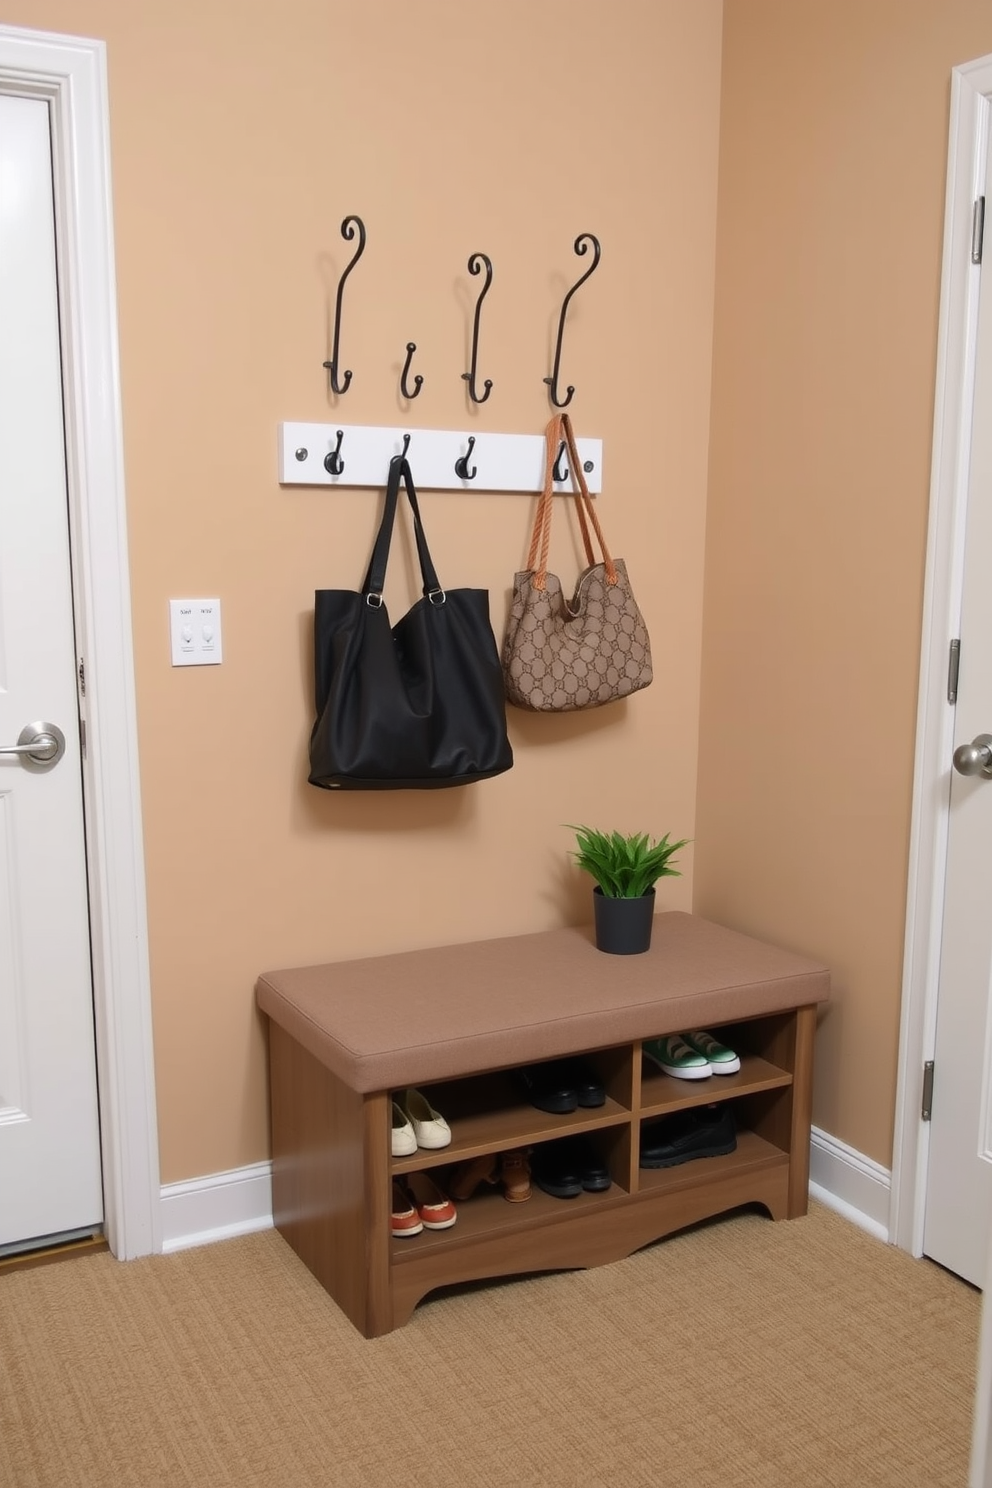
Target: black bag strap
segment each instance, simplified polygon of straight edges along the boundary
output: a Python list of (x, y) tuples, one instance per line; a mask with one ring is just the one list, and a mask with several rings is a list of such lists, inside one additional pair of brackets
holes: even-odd
[(427, 544), (409, 462), (404, 456), (397, 455), (391, 459), (383, 514), (362, 591), (368, 603), (381, 604), (393, 528), (398, 502), (400, 483), (402, 479), (413, 514), (416, 542), (423, 584), (423, 593), (435, 603), (444, 602), (444, 593), (439, 582)]

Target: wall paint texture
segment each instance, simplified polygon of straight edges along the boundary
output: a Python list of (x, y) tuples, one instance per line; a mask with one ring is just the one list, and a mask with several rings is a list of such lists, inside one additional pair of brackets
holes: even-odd
[[(268, 1153), (264, 1035), (252, 998), (259, 971), (588, 920), (590, 884), (570, 865), (568, 821), (694, 837), (705, 496), (710, 392), (722, 7), (718, 0), (626, 0), (620, 8), (508, 0), (497, 7), (446, 3), (180, 0), (136, 6), (113, 0), (7, 0), (5, 23), (99, 37), (108, 44), (125, 443), (162, 1176), (166, 1183), (262, 1160)], [(545, 389), (561, 297), (583, 268), (571, 245), (583, 230), (602, 238), (602, 266), (572, 303), (563, 358), (577, 430), (605, 440), (603, 522), (613, 551), (626, 559), (653, 638), (656, 682), (645, 694), (584, 717), (510, 716), (516, 765), (505, 777), (454, 791), (336, 795), (306, 785), (306, 746), (312, 719), (310, 628), (314, 588), (360, 586), (378, 513), (375, 493), (279, 488), (275, 464), (277, 422), (290, 419), (540, 433), (550, 414)], [(427, 492), (421, 504), (442, 581), (488, 587), (495, 630), (501, 633), (512, 576), (526, 556), (532, 497)], [(221, 667), (172, 669), (168, 643), (168, 598), (217, 594), (223, 602), (225, 659)], [(369, 247), (348, 283), (341, 353), (355, 380), (335, 404), (322, 369), (337, 279), (351, 253), (338, 229), (349, 212), (364, 217)], [(483, 314), (480, 372), (495, 384), (485, 407), (469, 409), (462, 380), (477, 282), (465, 271), (470, 252), (490, 255), (496, 274)], [(394, 614), (414, 598), (409, 543), (400, 543), (386, 598)], [(410, 338), (426, 385), (407, 413), (399, 399), (398, 374)], [(659, 895), (662, 908), (690, 907), (692, 849)], [(562, 503), (553, 567), (573, 578), (580, 565)]]
[(728, 0), (725, 6), (711, 455), (708, 503), (694, 908), (703, 914), (823, 958), (833, 969), (835, 995), (818, 1032), (814, 1121), (886, 1167), (891, 1160), (933, 404), (951, 67), (992, 51), (992, 13), (986, 0)]
[[(695, 838), (659, 898), (821, 957), (834, 968), (836, 995), (818, 1034), (815, 1121), (883, 1164), (890, 1162), (932, 407), (950, 67), (992, 50), (988, 0), (628, 0), (607, 9), (552, 0), (482, 5), (194, 0), (7, 0), (5, 23), (100, 37), (108, 44), (128, 505), (163, 1182), (235, 1167), (267, 1156), (264, 1037), (251, 992), (259, 970), (587, 920), (589, 886), (568, 863), (570, 820)], [(337, 797), (306, 786), (312, 590), (360, 582), (378, 509), (374, 492), (280, 489), (275, 474), (276, 423), (287, 418), (538, 433), (549, 415), (544, 386), (561, 297), (578, 272), (571, 241), (584, 230), (602, 237), (603, 265), (572, 303), (563, 362), (578, 430), (605, 439), (603, 518), (614, 552), (626, 557), (654, 639), (655, 686), (627, 703), (573, 719), (510, 714), (517, 764), (507, 776), (460, 791)], [(497, 634), (534, 511), (527, 496), (427, 493), (424, 514), (442, 578), (489, 588)], [(217, 593), (224, 603), (225, 663), (219, 668), (170, 668), (167, 598)], [(350, 253), (338, 229), (352, 211), (366, 219), (369, 247), (349, 283), (342, 351), (355, 382), (335, 404), (322, 371), (336, 280)], [(496, 277), (484, 310), (481, 370), (496, 386), (483, 409), (468, 408), (462, 381), (475, 292), (465, 261), (478, 249), (492, 256)], [(407, 339), (416, 339), (424, 394), (404, 411), (397, 377)], [(395, 613), (414, 595), (409, 543), (401, 543), (386, 598)], [(579, 567), (561, 504), (555, 564), (567, 576)]]

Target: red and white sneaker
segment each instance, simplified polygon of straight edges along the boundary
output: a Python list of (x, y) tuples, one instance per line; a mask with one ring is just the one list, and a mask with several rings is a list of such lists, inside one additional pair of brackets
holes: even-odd
[(409, 1195), (400, 1183), (394, 1180), (392, 1187), (391, 1233), (396, 1237), (403, 1237), (416, 1235), (422, 1232), (424, 1225)]
[(449, 1228), (455, 1224), (457, 1216), (456, 1207), (452, 1201), (426, 1173), (416, 1172), (407, 1176), (408, 1196), (416, 1206), (416, 1212), (425, 1229), (439, 1230)]

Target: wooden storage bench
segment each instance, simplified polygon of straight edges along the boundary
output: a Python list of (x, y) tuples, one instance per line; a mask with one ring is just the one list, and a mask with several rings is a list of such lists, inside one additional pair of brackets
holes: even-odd
[[(599, 1264), (622, 1258), (650, 1241), (721, 1211), (757, 1201), (777, 1220), (802, 1215), (807, 1207), (812, 1055), (816, 1005), (829, 996), (829, 973), (820, 965), (683, 912), (656, 916), (651, 951), (641, 956), (610, 956), (596, 950), (589, 927), (580, 927), (263, 974), (256, 983), (257, 1004), (268, 1017), (274, 1220), (277, 1228), (360, 1331), (378, 1337), (407, 1321), (419, 1299), (438, 1286), (492, 1276)], [(611, 1189), (563, 1201), (536, 1190), (526, 1204), (508, 1204), (498, 1189), (487, 1189), (459, 1206), (456, 1226), (393, 1241), (390, 1231), (392, 1174), (446, 1168), (469, 1157), (543, 1142), (574, 1132), (589, 1133), (610, 1168)], [(638, 1168), (640, 1121), (716, 1100), (733, 1100), (738, 1133), (737, 1151), (656, 1171)], [(514, 1067), (578, 1053), (593, 1067), (608, 1091), (605, 1106), (549, 1116), (530, 1105), (513, 1075)], [(740, 1073), (691, 1082), (668, 1077), (641, 1056), (642, 1039), (696, 1028), (714, 1030), (742, 1056)], [(452, 1126), (451, 1146), (401, 1159), (391, 1156), (391, 1093), (409, 1086), (420, 1087)]]

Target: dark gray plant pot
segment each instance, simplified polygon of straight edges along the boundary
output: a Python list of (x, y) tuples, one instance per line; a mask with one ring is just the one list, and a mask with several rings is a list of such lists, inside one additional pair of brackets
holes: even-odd
[(593, 891), (596, 947), (603, 952), (624, 955), (645, 953), (650, 947), (656, 891), (652, 888), (639, 898), (613, 898), (604, 894), (598, 884)]

